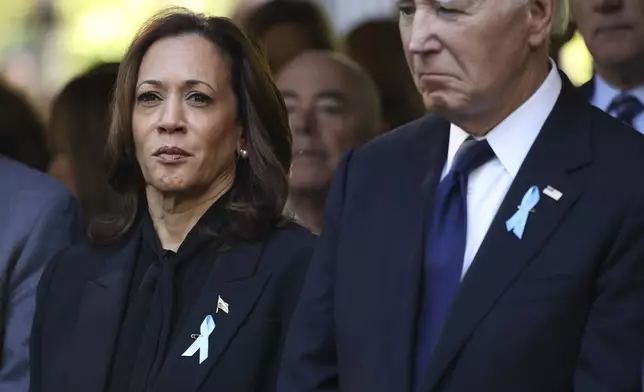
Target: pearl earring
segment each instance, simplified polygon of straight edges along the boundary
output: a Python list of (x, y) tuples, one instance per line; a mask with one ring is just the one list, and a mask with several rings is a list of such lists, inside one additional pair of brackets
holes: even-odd
[(239, 151), (239, 155), (242, 159), (246, 159), (248, 157), (248, 153), (247, 150), (243, 149), (240, 149)]

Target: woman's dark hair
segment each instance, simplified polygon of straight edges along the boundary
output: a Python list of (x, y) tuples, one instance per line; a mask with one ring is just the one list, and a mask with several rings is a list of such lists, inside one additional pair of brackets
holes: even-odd
[(113, 91), (117, 79), (118, 63), (104, 63), (96, 66), (69, 82), (53, 101), (50, 117), (50, 136), (53, 152), (68, 157), (72, 164), (72, 173), (75, 185), (76, 195), (80, 202), (86, 223), (94, 217), (118, 209), (118, 196), (108, 184), (108, 169), (104, 154), (109, 125), (109, 109)]
[(36, 110), (32, 107), (24, 96), (0, 80), (0, 154), (43, 172), (47, 171), (50, 160), (50, 155), (48, 150), (44, 124)]
[(259, 40), (265, 32), (276, 25), (287, 24), (293, 24), (298, 26), (308, 34), (313, 46), (309, 49), (318, 50), (333, 50), (335, 46), (333, 31), (326, 15), (322, 9), (317, 5), (309, 1), (303, 0), (273, 0), (259, 6), (250, 13), (245, 21), (245, 27), (249, 35)]
[(247, 159), (238, 159), (235, 179), (226, 199), (225, 212), (225, 225), (218, 233), (220, 245), (227, 247), (238, 241), (252, 241), (265, 235), (283, 221), (283, 211), (288, 192), (288, 180), (287, 175), (291, 162), (291, 140), (285, 106), (278, 89), (272, 81), (268, 67), (257, 48), (230, 19), (217, 17), (208, 17), (180, 8), (171, 8), (156, 15), (145, 24), (132, 43), (120, 65), (113, 104), (110, 130), (108, 135), (107, 156), (111, 164), (110, 181), (114, 188), (123, 195), (125, 206), (120, 214), (98, 220), (90, 229), (90, 235), (96, 242), (111, 243), (125, 236), (138, 218), (144, 195), (144, 180), (136, 157), (132, 131), (132, 115), (139, 68), (145, 54), (154, 43), (162, 39), (190, 34), (196, 34), (210, 41), (228, 65), (230, 84), (236, 96), (238, 121), (242, 129)]

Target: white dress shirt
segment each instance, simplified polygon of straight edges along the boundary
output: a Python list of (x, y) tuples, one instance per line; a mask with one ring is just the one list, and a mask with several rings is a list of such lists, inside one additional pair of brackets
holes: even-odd
[[(557, 100), (562, 89), (562, 81), (556, 66), (551, 63), (551, 70), (546, 79), (537, 91), (524, 103), (484, 137), (489, 143), (495, 154), (495, 158), (471, 172), (468, 178), (467, 203), (467, 234), (462, 276), (467, 272), (510, 186)], [(451, 123), (447, 158), (442, 174), (442, 179), (446, 176), (452, 165), (455, 156), (459, 148), (469, 135), (456, 125)]]
[[(604, 111), (606, 111), (613, 100), (616, 97), (622, 92), (607, 83), (601, 76), (596, 74), (594, 78), (594, 91), (591, 103), (598, 108)], [(644, 112), (634, 118), (633, 123), (634, 128), (638, 130), (640, 133), (644, 133)], [(641, 86), (634, 89), (626, 91), (644, 104), (644, 86)], [(609, 114), (614, 115), (614, 113), (610, 113)]]

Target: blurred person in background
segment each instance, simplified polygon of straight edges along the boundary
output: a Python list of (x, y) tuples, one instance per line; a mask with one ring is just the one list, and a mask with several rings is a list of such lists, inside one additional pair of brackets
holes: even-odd
[(117, 75), (120, 64), (119, 62), (102, 62), (96, 64), (86, 71), (86, 74), (89, 75), (100, 74)]
[(245, 20), (245, 28), (247, 33), (261, 43), (273, 74), (277, 74), (285, 64), (289, 62), (300, 53), (309, 50), (333, 50), (335, 46), (335, 39), (332, 27), (323, 9), (315, 3), (305, 0), (273, 0), (260, 5), (253, 9)]
[(235, 4), (231, 18), (236, 24), (244, 26), (247, 18), (250, 14), (252, 10), (261, 4), (265, 3), (268, 0), (236, 0)]
[(105, 156), (109, 123), (109, 111), (112, 94), (117, 78), (118, 64), (107, 63), (98, 65), (69, 82), (53, 101), (49, 122), (49, 135), (54, 155), (49, 173), (67, 186), (78, 198), (86, 226), (95, 217), (104, 213), (115, 212), (118, 208), (118, 196), (108, 183), (108, 169)]
[(571, 0), (572, 14), (594, 60), (594, 77), (587, 83), (579, 89), (593, 105), (644, 133), (644, 0)]
[(45, 126), (39, 114), (24, 96), (6, 83), (0, 79), (0, 154), (13, 159), (25, 165), (42, 172), (47, 171), (50, 161), (50, 155), (47, 145)]
[(293, 142), (293, 159), (289, 181), (289, 211), (295, 214), (296, 218), (315, 233), (321, 233), (323, 218), (323, 208), (327, 192), (331, 184), (333, 174), (343, 155), (348, 149), (358, 147), (382, 132), (382, 122), (377, 88), (371, 78), (360, 67), (357, 63), (338, 53), (319, 51), (314, 51), (301, 54), (283, 68), (277, 77), (277, 84), (284, 98), (288, 113)]
[(88, 242), (66, 250), (45, 272), (40, 285), (32, 339), (32, 392), (106, 391), (121, 392), (274, 391), (282, 344), (308, 265), (315, 237), (307, 230), (284, 218), (283, 212), (288, 194), (288, 172), (291, 161), (291, 141), (286, 110), (263, 59), (239, 28), (226, 18), (211, 18), (174, 8), (160, 13), (145, 24), (126, 53), (119, 70), (108, 138), (110, 180), (126, 203), (116, 215), (96, 219)]
[[(37, 286), (42, 273), (46, 265), (51, 262), (55, 255), (76, 241), (79, 233), (78, 215), (75, 200), (62, 184), (42, 172), (44, 165), (39, 166), (40, 170), (30, 168), (4, 155), (0, 154), (0, 260), (0, 392), (25, 392), (29, 391), (30, 365), (29, 345), (32, 323), (35, 311)], [(4, 139), (0, 138), (0, 151), (4, 146)], [(18, 126), (22, 123), (17, 120), (9, 123)], [(1, 117), (0, 122), (4, 127), (6, 117)], [(0, 104), (0, 112), (8, 108)], [(32, 122), (24, 120), (27, 125), (31, 126)], [(24, 114), (17, 110), (16, 115)], [(35, 126), (33, 131), (41, 129)], [(17, 135), (21, 129), (15, 129)], [(38, 154), (33, 151), (27, 154)]]
[(347, 53), (369, 73), (378, 87), (385, 130), (391, 130), (420, 117), (426, 112), (420, 95), (413, 82), (405, 57), (397, 21), (388, 19), (379, 19), (377, 20), (369, 20), (357, 26), (347, 34), (345, 44)]

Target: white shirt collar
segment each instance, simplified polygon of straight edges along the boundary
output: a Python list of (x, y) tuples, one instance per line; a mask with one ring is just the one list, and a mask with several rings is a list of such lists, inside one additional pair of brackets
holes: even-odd
[[(594, 77), (594, 93), (592, 99), (592, 104), (605, 112), (615, 97), (619, 95), (622, 91), (608, 84), (600, 75), (596, 74)], [(639, 86), (634, 89), (626, 91), (636, 97), (640, 102), (644, 103), (644, 86)]]
[[(546, 79), (535, 93), (518, 108), (488, 133), (485, 137), (499, 160), (508, 173), (514, 178), (518, 172), (523, 162), (545, 122), (554, 107), (562, 88), (562, 81), (557, 68), (551, 59), (551, 69)], [(451, 124), (447, 160), (443, 172), (444, 176), (451, 167), (454, 157), (462, 144), (470, 135), (456, 125)]]

